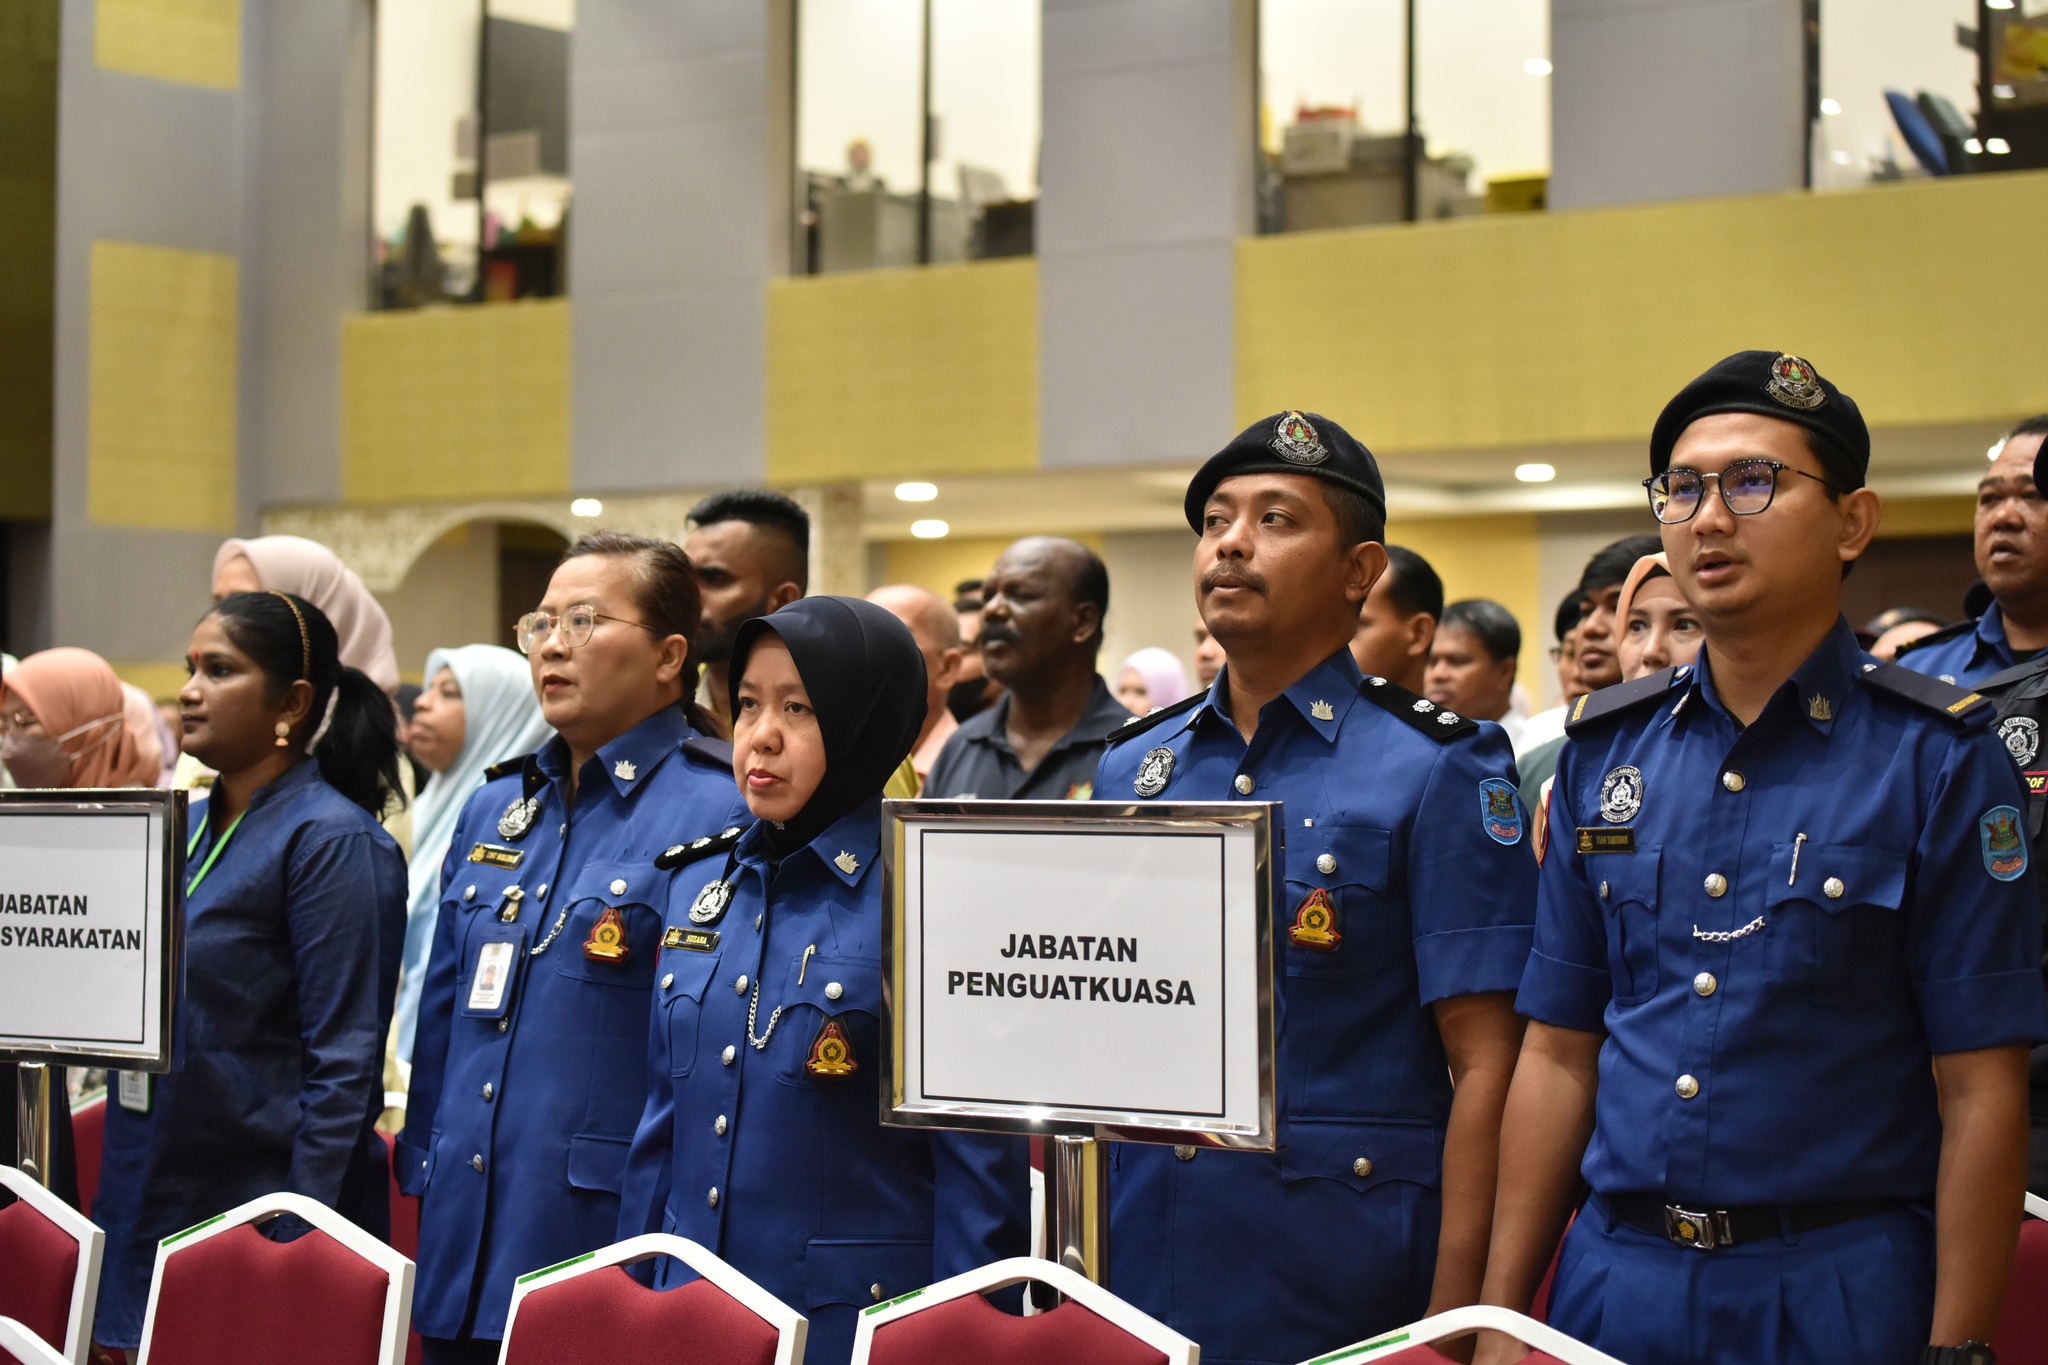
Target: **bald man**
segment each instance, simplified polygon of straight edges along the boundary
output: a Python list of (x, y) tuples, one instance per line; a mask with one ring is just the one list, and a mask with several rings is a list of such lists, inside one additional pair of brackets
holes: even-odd
[(933, 764), (948, 738), (960, 727), (947, 705), (950, 689), (959, 679), (964, 657), (958, 614), (949, 604), (923, 588), (906, 584), (891, 584), (875, 589), (866, 599), (892, 613), (909, 628), (925, 661), (927, 681), (927, 714), (910, 759), (921, 784), (928, 777)]

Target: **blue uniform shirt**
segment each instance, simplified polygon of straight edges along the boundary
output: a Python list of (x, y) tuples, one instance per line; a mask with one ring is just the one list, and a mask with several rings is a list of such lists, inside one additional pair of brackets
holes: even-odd
[(2012, 666), (2017, 662), (2006, 635), (1999, 606), (1994, 602), (1968, 630), (1958, 627), (1902, 649), (1896, 661), (1900, 666), (1968, 688)]
[(1118, 1294), (1202, 1343), (1204, 1362), (1298, 1361), (1422, 1316), (1434, 1276), (1443, 1140), (1452, 1097), (1446, 1057), (1430, 1004), (1452, 996), (1513, 989), (1529, 953), (1535, 869), (1508, 741), (1499, 726), (1466, 722), (1383, 680), (1362, 678), (1347, 650), (1339, 650), (1264, 708), (1249, 747), (1228, 717), (1228, 670), (1198, 704), (1113, 738), (1096, 780), (1096, 799), (1124, 800), (1162, 749), (1173, 759), (1158, 800), (1279, 800), (1285, 849), (1285, 902), (1274, 907), (1279, 1149), (1274, 1155), (1122, 1144), (1111, 1172), (1113, 1286)]
[(2027, 866), (2021, 785), (2002, 746), (1961, 692), (1913, 678), (1930, 700), (1910, 701), (1878, 678), (1842, 622), (1746, 728), (1719, 703), (1705, 664), (1634, 683), (1646, 696), (1575, 726), (1552, 789), (1536, 938), (1517, 1007), (1534, 1020), (1608, 1036), (1600, 1052), (1596, 1124), (1582, 1170), (1595, 1192), (1654, 1194), (1713, 1206), (1883, 1199), (1932, 1201), (1941, 1133), (1930, 1057), (2047, 1037), (2033, 868)]
[[(1029, 1158), (1023, 1138), (885, 1127), (880, 1122), (883, 880), (879, 866), (880, 798), (857, 807), (777, 867), (768, 863), (753, 825), (730, 854), (721, 850), (679, 869), (671, 886), (648, 1055), (652, 1089), (637, 1136), (618, 1236), (670, 1231), (708, 1247), (810, 1319), (808, 1360), (828, 1365), (849, 1360), (857, 1313), (877, 1301), (1027, 1250)], [(735, 887), (730, 907), (713, 924), (694, 925), (688, 913), (701, 888), (722, 877)]]
[[(599, 750), (580, 773), (574, 809), (566, 807), (568, 749), (559, 737), (525, 760), (520, 770), (487, 782), (466, 805), (448, 852), (439, 921), (423, 990), (406, 1126), (397, 1148), (400, 1187), (423, 1198), (413, 1321), (422, 1335), (452, 1339), (501, 1337), (515, 1277), (612, 1242), (629, 1144), (646, 1095), (645, 1040), (667, 877), (652, 860), (680, 834), (715, 822), (732, 810), (736, 794), (723, 746), (693, 737), (678, 708), (665, 708)], [(540, 805), (524, 837), (501, 834), (498, 822), (510, 803), (530, 792)]]
[[(406, 892), (403, 855), (374, 819), (321, 779), (317, 762), (307, 759), (255, 795), (225, 848), (185, 903), (185, 970), (173, 1071), (149, 1079), (150, 1111), (143, 1115), (108, 1101), (101, 1182), (93, 1216), (108, 1232), (95, 1335), (106, 1344), (132, 1349), (139, 1344), (158, 1239), (263, 1194), (288, 1191), (311, 1197), (363, 1222), (371, 1211), (346, 1199), (347, 1187), (361, 1183), (365, 1147), (383, 1148), (369, 1127), (381, 1104), (383, 1042), (390, 1021)], [(190, 817), (200, 838), (186, 875), (195, 876), (220, 838), (202, 803)], [(388, 1210), (388, 1188), (381, 1178), (373, 1184), (375, 1200)]]

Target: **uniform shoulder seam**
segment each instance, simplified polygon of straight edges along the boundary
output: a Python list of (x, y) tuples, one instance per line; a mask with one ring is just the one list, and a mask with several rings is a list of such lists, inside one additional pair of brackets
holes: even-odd
[(1409, 690), (1378, 676), (1367, 676), (1360, 681), (1361, 696), (1440, 744), (1479, 733), (1479, 722), (1446, 709)]
[(1677, 668), (1667, 668), (1658, 672), (1582, 695), (1573, 705), (1568, 715), (1565, 728), (1567, 734), (1572, 734), (1589, 725), (1664, 696), (1678, 676)]

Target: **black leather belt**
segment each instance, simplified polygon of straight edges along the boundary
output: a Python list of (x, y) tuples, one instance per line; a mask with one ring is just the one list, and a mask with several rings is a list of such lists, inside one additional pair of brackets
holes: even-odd
[(1676, 1244), (1705, 1250), (1811, 1231), (1905, 1207), (1900, 1201), (1880, 1200), (1824, 1202), (1789, 1205), (1756, 1205), (1727, 1208), (1692, 1208), (1666, 1203), (1653, 1195), (1595, 1196), (1615, 1220), (1642, 1232), (1665, 1237)]

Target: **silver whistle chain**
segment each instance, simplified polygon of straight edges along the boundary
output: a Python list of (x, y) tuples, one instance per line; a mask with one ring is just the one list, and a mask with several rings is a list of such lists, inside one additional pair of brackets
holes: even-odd
[(747, 1032), (749, 1044), (757, 1050), (765, 1049), (778, 1023), (784, 1007), (779, 1006), (772, 1012), (766, 1032), (757, 1037), (754, 1032), (761, 989), (761, 979), (757, 975), (750, 998), (747, 1020)]
[(569, 911), (568, 898), (564, 897), (565, 906), (543, 940), (529, 951), (529, 956), (537, 956), (545, 952), (558, 936), (565, 925)]
[(1695, 924), (1691, 935), (1697, 940), (1709, 943), (1729, 943), (1751, 935), (1760, 931), (1765, 927), (1765, 917), (1759, 916), (1739, 929), (1728, 931), (1702, 931)]

